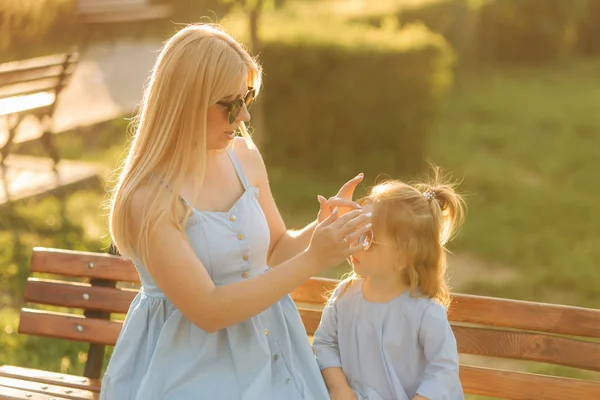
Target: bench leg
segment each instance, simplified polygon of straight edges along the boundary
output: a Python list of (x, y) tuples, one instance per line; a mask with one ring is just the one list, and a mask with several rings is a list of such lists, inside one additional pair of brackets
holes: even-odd
[[(17, 131), (17, 129), (23, 117), (17, 116), (13, 116), (12, 119), (10, 115), (5, 117), (6, 128), (8, 135), (7, 141), (0, 151), (0, 165), (4, 166), (6, 159), (10, 153)], [(4, 179), (6, 179), (6, 175), (4, 175)]]
[(43, 122), (44, 130), (41, 139), (42, 144), (44, 148), (52, 160), (53, 162), (53, 169), (58, 176), (57, 165), (60, 160), (60, 156), (58, 150), (52, 142), (51, 120), (49, 118)]

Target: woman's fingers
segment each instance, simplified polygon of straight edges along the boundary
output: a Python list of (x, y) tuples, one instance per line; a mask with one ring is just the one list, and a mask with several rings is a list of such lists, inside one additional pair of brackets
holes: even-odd
[(359, 243), (360, 244), (353, 245), (348, 247), (345, 251), (345, 258), (358, 252), (364, 250), (364, 245)]
[(361, 173), (355, 177), (344, 184), (340, 189), (336, 197), (342, 197), (349, 198), (351, 199), (354, 192), (358, 184), (363, 180), (364, 175), (365, 174)]
[(361, 207), (359, 204), (349, 199), (346, 199), (335, 196), (327, 200), (327, 204), (330, 208), (337, 207), (344, 207), (352, 209), (360, 209)]
[(322, 227), (326, 227), (331, 225), (338, 220), (339, 211), (336, 207), (331, 214), (324, 220), (320, 223), (321, 228)]
[(348, 213), (339, 218), (333, 225), (332, 223), (332, 228), (339, 230), (341, 237), (345, 237), (359, 228), (370, 222), (372, 218), (372, 213), (365, 213), (360, 210), (355, 210)]
[[(353, 210), (338, 218), (336, 221), (331, 224), (331, 228), (337, 230), (335, 231), (340, 231), (350, 222), (364, 214), (362, 210)], [(340, 238), (345, 236), (345, 234), (341, 234)], [(338, 211), (337, 207), (334, 211)]]
[(363, 235), (367, 233), (372, 227), (372, 224), (373, 223), (369, 222), (347, 235), (345, 238), (348, 243), (353, 243)]

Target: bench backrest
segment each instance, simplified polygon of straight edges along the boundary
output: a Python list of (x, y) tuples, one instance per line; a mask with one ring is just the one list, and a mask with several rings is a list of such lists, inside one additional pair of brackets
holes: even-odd
[(119, 11), (125, 9), (129, 9), (138, 7), (141, 8), (151, 5), (149, 0), (77, 0), (76, 4), (78, 13), (83, 14), (108, 12)]
[[(461, 354), (516, 360), (540, 362), (575, 368), (585, 371), (600, 372), (600, 310), (459, 294), (455, 294), (449, 315)], [(22, 310), (19, 331), (23, 333), (80, 341), (103, 345), (115, 345), (122, 323), (109, 317), (109, 313), (125, 314), (137, 290), (120, 286), (139, 283), (139, 277), (131, 263), (115, 256), (101, 254), (40, 248), (34, 248), (30, 272), (62, 276), (61, 281), (29, 277), (25, 292), (25, 302), (32, 304), (53, 305), (75, 310), (71, 313), (60, 313), (26, 308)], [(519, 400), (531, 399), (600, 398), (600, 382), (589, 379), (585, 380), (461, 364), (460, 376), (466, 393)], [(330, 292), (339, 281), (314, 277), (291, 294), (301, 313), (308, 335), (312, 335), (319, 324), (325, 293)], [(84, 279), (78, 282), (66, 281), (64, 277)]]
[(79, 57), (77, 52), (40, 57), (31, 59), (0, 64), (0, 99), (2, 99), (44, 92), (51, 92), (56, 96), (65, 85), (72, 74)]

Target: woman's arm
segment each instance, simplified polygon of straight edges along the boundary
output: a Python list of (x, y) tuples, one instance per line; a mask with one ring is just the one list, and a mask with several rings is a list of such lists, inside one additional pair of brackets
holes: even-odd
[(243, 139), (237, 139), (235, 149), (238, 155), (251, 172), (254, 181), (259, 190), (259, 202), (267, 220), (270, 232), (270, 244), (267, 262), (271, 266), (277, 266), (303, 251), (308, 245), (316, 226), (330, 215), (335, 206), (347, 210), (358, 209), (361, 207), (351, 200), (355, 189), (364, 176), (361, 174), (346, 183), (340, 190), (337, 195), (329, 199), (319, 196), (320, 208), (317, 219), (300, 230), (288, 230), (281, 216), (271, 191), (267, 171), (262, 156), (257, 148), (247, 146)]
[[(350, 254), (358, 251), (359, 245), (349, 249), (342, 240), (346, 235), (349, 241), (356, 237), (370, 217), (358, 211), (339, 217), (333, 215), (315, 229), (311, 243), (305, 250), (276, 269), (256, 277), (232, 284), (216, 287), (204, 266), (195, 254), (184, 234), (178, 228), (173, 218), (169, 217), (171, 209), (168, 197), (160, 205), (165, 211), (148, 236), (148, 254), (144, 264), (158, 286), (180, 311), (192, 322), (207, 332), (213, 332), (240, 322), (257, 314), (269, 307), (319, 271), (340, 262)], [(137, 237), (148, 204), (147, 200), (151, 194), (141, 188), (134, 193), (131, 206), (132, 217), (131, 224), (131, 236)], [(358, 232), (353, 232), (356, 228), (360, 228)]]

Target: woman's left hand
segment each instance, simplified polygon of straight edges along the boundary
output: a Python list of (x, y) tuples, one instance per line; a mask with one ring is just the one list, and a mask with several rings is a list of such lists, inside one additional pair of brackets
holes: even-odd
[(357, 186), (363, 179), (364, 175), (361, 173), (347, 182), (342, 186), (336, 195), (327, 199), (320, 195), (318, 197), (320, 208), (317, 219), (319, 223), (329, 217), (334, 209), (337, 208), (340, 216), (351, 210), (361, 208), (353, 199), (354, 192)]

